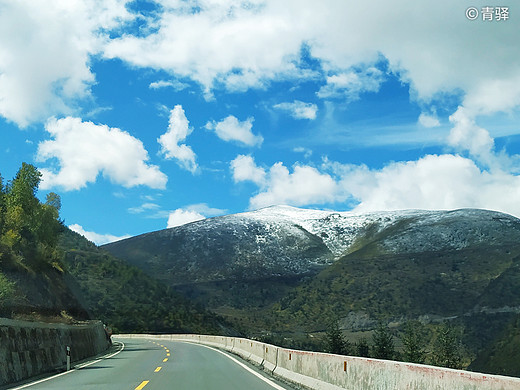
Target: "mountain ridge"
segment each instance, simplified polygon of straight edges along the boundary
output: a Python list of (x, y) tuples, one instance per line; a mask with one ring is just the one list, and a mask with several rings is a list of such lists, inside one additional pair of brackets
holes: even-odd
[[(515, 246), (520, 240), (520, 220), (504, 213), (477, 209), (440, 210), (407, 210), (383, 212), (359, 213), (302, 209), (288, 206), (273, 206), (255, 211), (210, 218), (176, 227), (143, 234), (102, 246), (106, 250), (140, 268), (152, 276), (164, 281), (173, 286), (200, 285), (211, 283), (238, 282), (290, 278), (294, 282), (334, 269), (337, 262), (347, 256), (354, 257), (359, 261), (371, 258), (382, 259), (389, 256), (409, 257), (415, 254), (422, 258), (439, 258), (441, 252), (454, 252), (448, 256), (462, 256), (464, 250), (479, 252), (482, 246), (485, 251), (500, 252), (500, 247)], [(456, 272), (463, 262), (443, 271)]]

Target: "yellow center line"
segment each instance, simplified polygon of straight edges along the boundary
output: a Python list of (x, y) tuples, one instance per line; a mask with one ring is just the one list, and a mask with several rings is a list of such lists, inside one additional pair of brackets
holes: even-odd
[(141, 390), (150, 382), (148, 381), (143, 381), (139, 386), (134, 389), (136, 390)]
[(163, 368), (159, 366), (159, 367), (156, 368), (154, 372), (158, 372)]
[(164, 361), (162, 362), (167, 362), (168, 360), (168, 358), (166, 358), (162, 360)]
[(165, 355), (169, 357), (170, 355), (170, 353), (168, 353)]

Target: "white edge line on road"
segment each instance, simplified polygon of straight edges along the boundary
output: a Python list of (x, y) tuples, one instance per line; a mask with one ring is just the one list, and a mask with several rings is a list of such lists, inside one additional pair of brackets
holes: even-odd
[(96, 360), (79, 365), (75, 366), (72, 370), (68, 371), (58, 374), (33, 382), (15, 388), (11, 388), (11, 390), (18, 390), (26, 388), (60, 377), (71, 373), (77, 370), (94, 364), (106, 359), (108, 359), (118, 354), (123, 351), (125, 346), (123, 342), (118, 341), (114, 342), (121, 344), (121, 349), (114, 353), (109, 355), (106, 355)]
[(212, 347), (197, 343), (193, 343), (188, 341), (181, 341), (188, 343), (201, 346), (215, 351), (220, 353), (227, 357), (246, 370), (254, 375), (274, 388), (278, 390), (286, 390), (286, 388), (282, 387), (279, 385), (275, 383), (253, 370), (249, 367), (235, 358), (220, 350)]

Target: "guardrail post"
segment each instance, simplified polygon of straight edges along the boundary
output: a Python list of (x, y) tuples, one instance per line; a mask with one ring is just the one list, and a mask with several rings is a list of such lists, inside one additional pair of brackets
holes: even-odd
[(67, 371), (70, 371), (71, 365), (71, 357), (70, 355), (71, 351), (70, 346), (67, 346), (66, 349), (66, 357)]

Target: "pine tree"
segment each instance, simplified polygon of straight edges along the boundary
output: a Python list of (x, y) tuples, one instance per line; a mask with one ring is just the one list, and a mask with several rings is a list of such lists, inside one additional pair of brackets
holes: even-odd
[(335, 320), (330, 322), (327, 332), (326, 336), (327, 344), (327, 352), (335, 354), (346, 355), (350, 353), (351, 348), (350, 344), (344, 337), (339, 327), (339, 321)]
[(425, 343), (425, 332), (424, 325), (418, 321), (410, 321), (406, 323), (404, 333), (402, 337), (402, 342), (404, 347), (403, 352), (403, 359), (408, 362), (423, 364), (426, 358), (426, 353), (424, 349)]
[(444, 323), (438, 330), (432, 348), (432, 364), (435, 365), (449, 368), (460, 369), (462, 368), (462, 355), (461, 351), (462, 347), (460, 332), (460, 329), (454, 327), (448, 323)]
[(363, 336), (356, 344), (356, 356), (363, 357), (369, 357), (370, 351), (370, 350), (367, 339)]
[(381, 359), (385, 359), (390, 360), (394, 358), (395, 354), (395, 349), (392, 335), (388, 327), (384, 326), (382, 322), (379, 322), (378, 326), (373, 335), (373, 343), (374, 343), (372, 351), (375, 358)]

